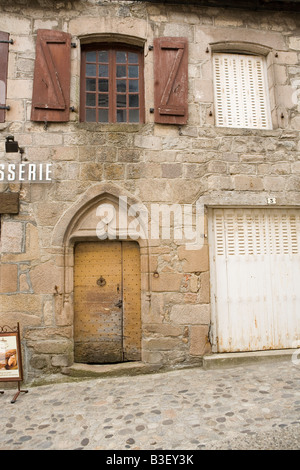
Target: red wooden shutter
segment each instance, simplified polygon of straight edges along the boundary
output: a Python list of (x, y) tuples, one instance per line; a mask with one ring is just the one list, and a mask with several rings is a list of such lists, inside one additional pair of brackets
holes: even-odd
[[(6, 43), (0, 43), (0, 104), (3, 108), (6, 104), (6, 96), (7, 80), (8, 58), (8, 50), (9, 46), (8, 42)], [(0, 41), (9, 41), (9, 33), (3, 32), (0, 31)], [(5, 122), (5, 109), (0, 109), (0, 122)]]
[(69, 121), (70, 103), (70, 95), (71, 37), (68, 33), (52, 30), (38, 30), (37, 34), (36, 51), (33, 91), (31, 120), (36, 121), (63, 122)]
[(188, 113), (188, 43), (186, 38), (169, 38), (158, 38), (154, 40), (154, 104), (155, 108), (154, 115), (156, 123), (183, 124), (187, 123)]

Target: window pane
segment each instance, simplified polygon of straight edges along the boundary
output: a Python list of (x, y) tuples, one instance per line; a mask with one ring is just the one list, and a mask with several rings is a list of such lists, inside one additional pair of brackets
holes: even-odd
[(117, 80), (117, 92), (120, 92), (125, 93), (126, 91), (126, 80)]
[(96, 76), (96, 65), (92, 64), (86, 64), (86, 76)]
[(108, 122), (108, 110), (106, 109), (100, 109), (98, 114), (99, 116), (99, 122)]
[(94, 109), (86, 109), (86, 121), (89, 122), (96, 122), (96, 110)]
[(117, 105), (118, 109), (120, 107), (126, 107), (126, 95), (123, 95), (117, 94)]
[(138, 92), (139, 90), (139, 81), (137, 80), (129, 80), (129, 92)]
[(115, 75), (119, 78), (125, 78), (126, 76), (126, 66), (117, 65), (117, 75)]
[(98, 91), (101, 92), (108, 92), (108, 80), (106, 79), (101, 79), (99, 80), (98, 81)]
[(117, 122), (126, 122), (126, 110), (119, 110), (121, 109), (117, 110)]
[(129, 95), (129, 107), (139, 107), (139, 95)]
[(108, 60), (108, 51), (99, 51), (98, 54), (98, 61), (101, 62), (106, 62), (107, 64)]
[(89, 62), (96, 62), (96, 53), (95, 51), (91, 51), (86, 53), (86, 61)]
[(86, 106), (96, 106), (96, 94), (88, 93), (86, 95)]
[(86, 91), (96, 91), (96, 79), (86, 79)]
[(128, 61), (129, 63), (133, 63), (137, 64), (138, 62), (138, 54), (129, 52), (128, 55)]
[(101, 107), (108, 107), (109, 100), (108, 99), (108, 94), (99, 94), (98, 97), (98, 106)]
[(126, 51), (125, 47), (112, 44), (112, 46), (100, 45), (98, 51), (95, 45), (88, 47), (94, 47), (94, 50), (87, 50), (83, 52), (85, 83), (84, 95), (83, 99), (85, 103), (81, 119), (85, 118), (86, 122), (97, 122), (101, 123), (118, 122), (140, 122), (140, 117), (141, 95), (140, 76), (141, 57), (139, 52), (134, 49), (130, 51), (130, 45)]
[(137, 109), (132, 109), (134, 110), (129, 110), (129, 122), (139, 122), (139, 110)]
[(99, 77), (108, 77), (108, 65), (99, 65)]
[(129, 76), (131, 78), (138, 78), (139, 76), (139, 69), (138, 71), (139, 67), (137, 66), (130, 66), (128, 67), (129, 71), (128, 77)]
[(117, 51), (116, 56), (116, 62), (119, 63), (126, 63), (126, 52), (122, 51)]

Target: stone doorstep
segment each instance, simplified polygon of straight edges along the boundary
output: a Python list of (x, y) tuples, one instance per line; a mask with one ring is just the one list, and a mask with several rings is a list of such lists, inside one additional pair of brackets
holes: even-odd
[[(224, 353), (217, 353), (209, 355), (203, 356), (203, 369), (206, 370), (223, 368), (227, 367), (240, 366), (246, 364), (260, 363), (270, 361), (292, 361), (292, 355), (297, 350), (293, 349), (286, 349), (282, 350), (274, 350), (262, 351), (246, 352)], [(299, 351), (299, 357), (300, 355), (300, 349)]]
[(63, 374), (72, 377), (82, 378), (87, 377), (109, 377), (128, 376), (133, 375), (153, 373), (160, 369), (160, 366), (146, 364), (142, 362), (128, 362), (112, 364), (91, 364), (75, 363), (71, 366), (64, 368), (62, 371)]

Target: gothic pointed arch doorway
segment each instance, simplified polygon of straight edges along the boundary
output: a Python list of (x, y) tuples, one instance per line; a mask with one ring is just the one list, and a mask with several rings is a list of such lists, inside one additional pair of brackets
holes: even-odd
[[(123, 222), (127, 228), (130, 224), (129, 207), (142, 204), (125, 191), (113, 185), (100, 184), (88, 190), (81, 197), (62, 217), (56, 226), (52, 240), (52, 248), (63, 255), (64, 269), (64, 283), (61, 294), (56, 301), (60, 324), (71, 324), (73, 332), (74, 361), (94, 364), (142, 360), (142, 329), (141, 310), (149, 307), (149, 263), (148, 240), (143, 236), (139, 238), (124, 230)], [(101, 206), (114, 206), (117, 221), (112, 232), (102, 239), (97, 232), (99, 221), (97, 209)], [(120, 203), (119, 199), (125, 195), (127, 199), (127, 207)], [(141, 285), (147, 287), (142, 290)], [(120, 210), (125, 212), (120, 214)]]

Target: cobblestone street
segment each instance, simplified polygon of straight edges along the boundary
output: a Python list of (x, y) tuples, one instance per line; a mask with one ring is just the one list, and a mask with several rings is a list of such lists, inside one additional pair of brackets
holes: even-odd
[(15, 389), (7, 389), (1, 397), (1, 423), (0, 450), (73, 450), (77, 449), (100, 450), (173, 450), (240, 449), (300, 449), (300, 367), (288, 361), (233, 367), (207, 371), (197, 368), (154, 374), (125, 377), (93, 379), (85, 381), (30, 387), (28, 394), (21, 394), (15, 403), (11, 404)]

